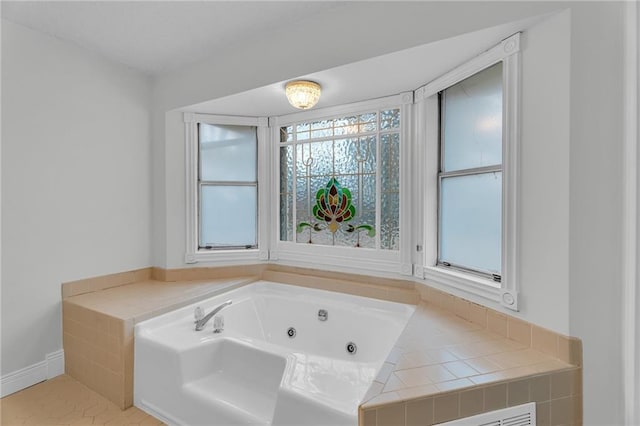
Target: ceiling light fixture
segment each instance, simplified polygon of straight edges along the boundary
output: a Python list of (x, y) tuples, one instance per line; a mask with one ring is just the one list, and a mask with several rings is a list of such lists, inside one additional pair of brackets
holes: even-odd
[(321, 95), (321, 87), (317, 82), (302, 80), (298, 80), (296, 81), (292, 81), (286, 84), (285, 91), (289, 103), (296, 108), (303, 109), (309, 109), (316, 105)]

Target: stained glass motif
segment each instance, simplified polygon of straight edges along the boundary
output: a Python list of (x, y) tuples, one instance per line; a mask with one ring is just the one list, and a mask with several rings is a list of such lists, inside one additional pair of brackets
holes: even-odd
[(294, 123), (280, 128), (280, 237), (282, 241), (391, 250), (398, 250), (399, 222), (399, 174), (400, 110), (396, 108), (310, 122)]
[[(349, 188), (343, 188), (335, 177), (331, 177), (325, 188), (318, 190), (316, 194), (316, 203), (312, 210), (313, 216), (321, 223), (300, 222), (297, 227), (298, 234), (308, 228), (309, 232), (314, 231), (319, 232), (327, 228), (333, 235), (339, 230), (341, 225), (352, 220), (356, 215), (356, 209), (352, 204), (352, 196)], [(367, 224), (355, 225), (348, 224), (344, 231), (348, 233), (356, 233), (357, 240), (356, 247), (360, 247), (360, 231), (367, 231), (367, 235), (372, 238), (375, 236), (375, 230), (373, 226)], [(309, 242), (312, 242), (310, 233)]]

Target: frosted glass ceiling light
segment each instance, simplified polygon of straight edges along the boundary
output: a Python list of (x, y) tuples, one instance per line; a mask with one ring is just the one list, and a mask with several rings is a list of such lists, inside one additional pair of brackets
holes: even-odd
[(289, 103), (296, 108), (303, 109), (309, 109), (316, 105), (321, 95), (321, 87), (318, 83), (310, 81), (299, 80), (297, 81), (292, 81), (286, 84), (285, 91)]

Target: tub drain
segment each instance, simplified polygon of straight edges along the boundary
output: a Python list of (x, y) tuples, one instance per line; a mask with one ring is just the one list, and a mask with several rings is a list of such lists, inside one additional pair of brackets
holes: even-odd
[(296, 335), (296, 329), (292, 327), (291, 327), (287, 330), (287, 334), (289, 338), (294, 338)]
[(355, 343), (354, 342), (350, 342), (346, 344), (346, 350), (349, 354), (354, 355), (357, 351), (357, 347)]

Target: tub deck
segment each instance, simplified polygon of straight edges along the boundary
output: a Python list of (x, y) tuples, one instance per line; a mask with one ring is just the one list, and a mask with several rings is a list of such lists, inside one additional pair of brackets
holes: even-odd
[[(140, 321), (259, 279), (313, 287), (419, 305), (390, 354), (359, 408), (359, 425), (425, 425), (536, 400), (540, 424), (582, 424), (581, 345), (580, 340), (563, 336), (443, 293), (419, 287), (420, 295), (413, 287), (412, 281), (402, 288), (396, 281), (386, 288), (379, 278), (359, 282), (316, 277), (317, 271), (304, 272), (299, 268), (286, 269), (280, 266), (275, 270), (266, 270), (258, 276), (212, 280), (169, 282), (149, 280), (65, 298), (63, 302), (63, 324), (66, 371), (71, 375), (108, 398), (124, 409), (133, 403), (133, 326)], [(130, 303), (133, 296), (137, 298), (136, 306), (122, 307)]]

